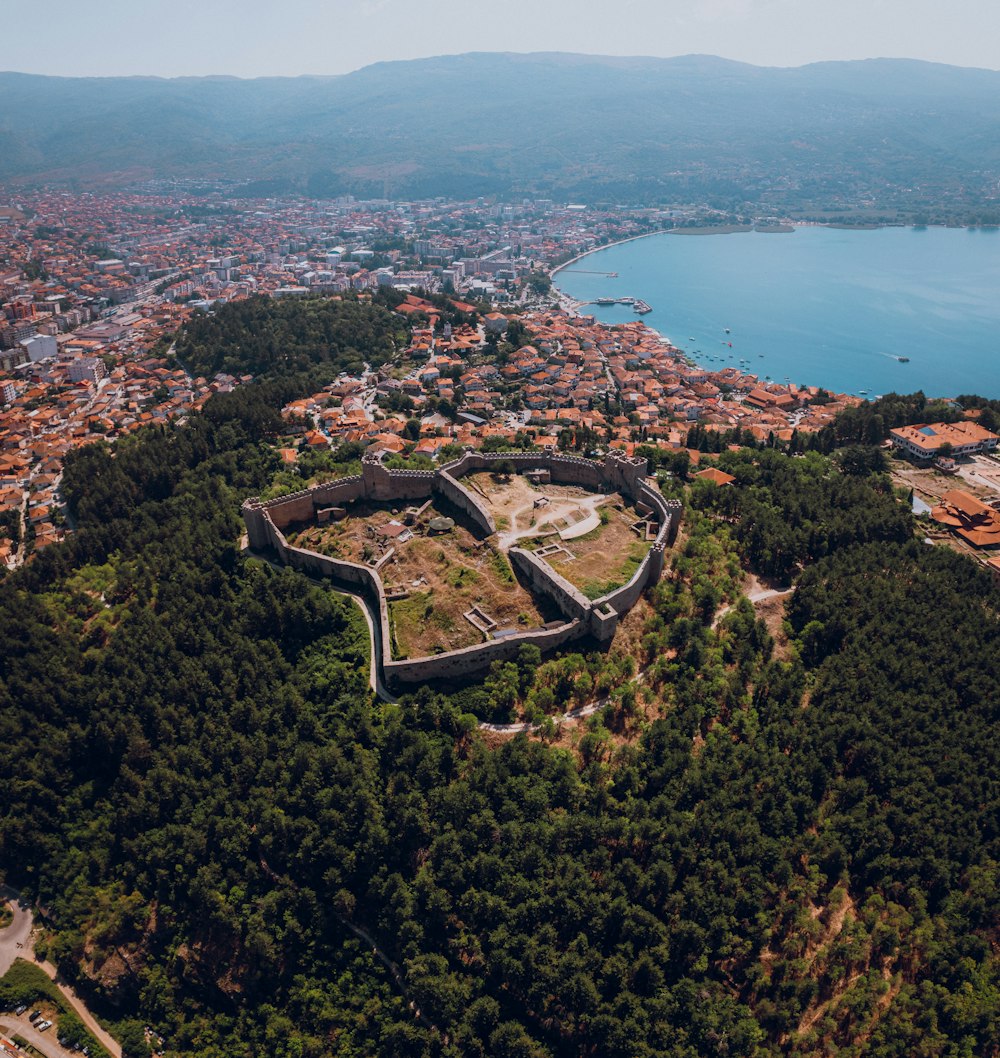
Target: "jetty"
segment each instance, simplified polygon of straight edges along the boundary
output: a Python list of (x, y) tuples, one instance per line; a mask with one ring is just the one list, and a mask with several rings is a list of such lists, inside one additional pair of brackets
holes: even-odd
[(645, 302), (639, 297), (595, 297), (593, 302), (585, 302), (581, 303), (581, 309), (583, 305), (631, 305), (635, 311), (642, 315), (653, 311), (653, 307)]

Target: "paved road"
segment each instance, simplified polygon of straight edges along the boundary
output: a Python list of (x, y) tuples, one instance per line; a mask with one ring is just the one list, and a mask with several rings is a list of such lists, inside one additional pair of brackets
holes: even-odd
[(30, 911), (20, 906), (16, 891), (3, 885), (0, 889), (0, 899), (7, 902), (13, 913), (13, 921), (8, 928), (0, 932), (0, 976), (5, 975), (17, 957), (28, 957), (32, 951), (31, 939), (32, 919)]
[[(33, 921), (30, 909), (20, 906), (18, 893), (8, 887), (0, 887), (0, 898), (6, 900), (14, 913), (14, 920), (6, 930), (0, 931), (0, 973), (6, 973), (16, 958), (23, 958), (39, 968), (52, 980), (68, 1004), (80, 1018), (89, 1031), (100, 1041), (115, 1058), (121, 1058), (121, 1046), (102, 1028), (73, 988), (61, 978), (55, 966), (48, 962), (38, 961), (34, 953), (33, 940), (31, 934)], [(40, 1037), (44, 1043), (49, 1038), (45, 1035)]]

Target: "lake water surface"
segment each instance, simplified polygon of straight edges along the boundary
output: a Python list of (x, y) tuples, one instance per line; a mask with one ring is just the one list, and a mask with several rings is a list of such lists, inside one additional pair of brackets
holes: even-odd
[[(928, 395), (949, 396), (973, 392), (1000, 399), (1000, 232), (993, 230), (887, 228), (865, 231), (800, 226), (793, 234), (750, 233), (704, 236), (657, 235), (596, 251), (556, 274), (556, 283), (567, 294), (582, 301), (627, 295), (647, 301), (654, 310), (640, 318), (710, 369), (741, 365), (762, 378), (823, 386), (838, 392), (878, 394), (923, 389)], [(584, 308), (608, 324), (637, 318), (630, 306)], [(618, 273), (618, 278), (585, 273), (576, 269)]]

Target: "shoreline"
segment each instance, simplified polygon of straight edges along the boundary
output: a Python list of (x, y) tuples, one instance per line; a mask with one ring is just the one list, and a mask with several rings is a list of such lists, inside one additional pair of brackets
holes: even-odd
[[(613, 241), (583, 252), (551, 269), (548, 274), (556, 297), (556, 307), (572, 318), (583, 316), (580, 310), (593, 302), (579, 300), (570, 296), (557, 285), (555, 278), (559, 272), (573, 264), (597, 252), (617, 246), (659, 235), (667, 236), (684, 229), (662, 229), (654, 232), (650, 232)], [(661, 330), (646, 323), (639, 317), (637, 322), (643, 322), (646, 327), (677, 352), (682, 360), (692, 367), (696, 367), (714, 373), (707, 365), (701, 363), (691, 354), (682, 348), (675, 345), (672, 339)], [(752, 232), (754, 228), (739, 228), (735, 231), (722, 231), (709, 227), (695, 230), (688, 229), (690, 235), (733, 234)], [(788, 227), (794, 232), (800, 226), (807, 226), (796, 223)], [(838, 397), (845, 396), (855, 397), (859, 394), (837, 394)], [(830, 227), (834, 225), (823, 224), (812, 226), (823, 227)], [(782, 384), (776, 380), (769, 380), (771, 384)], [(768, 385), (766, 381), (760, 379), (760, 385)], [(800, 388), (809, 388), (798, 383), (794, 384)], [(866, 395), (861, 400), (869, 400)], [(785, 382), (786, 387), (790, 384)]]
[(632, 236), (595, 246), (556, 266), (549, 271), (549, 278), (553, 279), (557, 273), (588, 256), (597, 252), (634, 241), (660, 235), (669, 234), (672, 229), (662, 229), (655, 231)]
[[(841, 365), (820, 349), (803, 350), (803, 357), (795, 356), (794, 343), (776, 327), (776, 337), (770, 337), (775, 322), (757, 312), (755, 339), (743, 334), (739, 350), (752, 358), (746, 369), (759, 376), (768, 371), (775, 378), (761, 381), (780, 383), (782, 376), (790, 375), (802, 384), (811, 385), (865, 399), (891, 391), (908, 392), (920, 388), (929, 393), (974, 392), (988, 394), (996, 390), (995, 365), (982, 356), (984, 330), (982, 325), (959, 331), (958, 340), (970, 346), (958, 365), (964, 380), (956, 391), (956, 378), (925, 350), (925, 342), (910, 324), (896, 332), (894, 318), (876, 312), (872, 329), (856, 333), (843, 347), (852, 357)], [(633, 315), (621, 309), (604, 311), (592, 299), (605, 292), (597, 273), (573, 282), (581, 292), (577, 297), (561, 286), (560, 273), (575, 268), (575, 264), (598, 251), (656, 235), (673, 233), (663, 229), (617, 240), (574, 255), (551, 270), (552, 286), (550, 305), (570, 318), (593, 317), (611, 326), (626, 323)], [(925, 240), (918, 239), (922, 231), (938, 232), (934, 239), (953, 240), (947, 233), (967, 230), (947, 225), (929, 225), (922, 229), (910, 224), (882, 225), (871, 227), (833, 223), (799, 222), (794, 228), (826, 229), (839, 254), (850, 256), (856, 249), (865, 254), (873, 246), (861, 235), (847, 243), (848, 237), (834, 238), (842, 231), (882, 231), (893, 237), (889, 246), (893, 259), (901, 253), (906, 260), (912, 251), (921, 262), (933, 251)], [(702, 340), (673, 342), (666, 326), (676, 333), (684, 324), (674, 317), (677, 311), (684, 315), (680, 302), (670, 310), (671, 295), (650, 320), (643, 316), (634, 318), (656, 333), (661, 340), (680, 349), (688, 360), (713, 373), (725, 364), (725, 358), (720, 359), (711, 334), (706, 339), (695, 321), (683, 334), (702, 335)], [(643, 275), (661, 256), (675, 263), (688, 257), (677, 245), (672, 252), (664, 242), (662, 252), (629, 251), (624, 258), (612, 254), (612, 260), (594, 264), (605, 273), (624, 267), (622, 285), (643, 286)], [(728, 260), (731, 251), (755, 261), (762, 252), (766, 261), (774, 254), (784, 260), (784, 245), (760, 251), (735, 243), (704, 248), (695, 257), (700, 260)], [(968, 261), (980, 261), (992, 271), (997, 258), (983, 240), (976, 240), (978, 249), (968, 251)], [(893, 351), (918, 360), (918, 364), (899, 368), (882, 357), (893, 359)], [(647, 282), (644, 289), (654, 294), (659, 288)], [(984, 318), (996, 318), (994, 305)], [(794, 257), (806, 248), (789, 248)], [(942, 288), (949, 292), (954, 284), (954, 278)], [(641, 292), (633, 289), (627, 292), (641, 297)], [(788, 303), (789, 312), (793, 314), (794, 305)], [(952, 240), (941, 244), (951, 246)]]

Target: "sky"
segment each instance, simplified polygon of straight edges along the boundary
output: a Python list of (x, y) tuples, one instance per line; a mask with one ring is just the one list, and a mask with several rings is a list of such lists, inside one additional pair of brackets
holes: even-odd
[(345, 73), (375, 62), (477, 51), (559, 51), (597, 54), (669, 56), (703, 52), (761, 65), (794, 66), (814, 61), (891, 56), (1000, 69), (1000, 4), (993, 0), (741, 0), (437, 0), (121, 0), (46, 0), (43, 10), (22, 0), (0, 0), (0, 70), (70, 76), (153, 75), (168, 77), (219, 74), (246, 77)]

